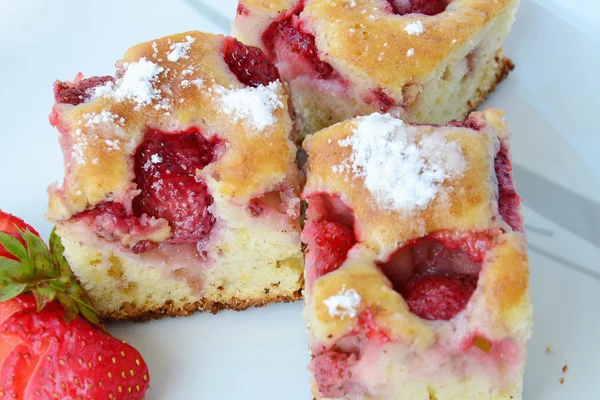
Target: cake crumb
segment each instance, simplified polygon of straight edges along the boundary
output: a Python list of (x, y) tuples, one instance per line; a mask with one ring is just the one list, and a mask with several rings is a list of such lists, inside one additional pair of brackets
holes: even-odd
[(563, 373), (566, 373), (568, 370), (568, 365), (565, 364), (562, 369)]
[(332, 167), (334, 173), (351, 175), (355, 178), (364, 179), (364, 184), (376, 201), (383, 209), (410, 212), (426, 208), (442, 188), (442, 184), (447, 180), (461, 175), (466, 167), (466, 161), (459, 143), (452, 141), (448, 142), (439, 132), (419, 137), (417, 128), (405, 125), (403, 121), (388, 114), (375, 113), (368, 116), (359, 118), (352, 135), (338, 142), (340, 147), (351, 147), (351, 155), (340, 164)]
[(417, 22), (413, 22), (407, 25), (404, 29), (409, 35), (417, 35), (417, 36), (421, 35), (425, 31), (423, 23), (419, 20), (415, 21)]
[(552, 345), (547, 345), (545, 349), (545, 353), (548, 354), (553, 354), (554, 352), (554, 347), (553, 349)]
[(560, 384), (564, 384), (565, 380), (564, 378), (560, 378), (559, 382), (560, 380)]
[(357, 316), (357, 309), (360, 305), (361, 301), (361, 296), (353, 289), (346, 289), (345, 285), (343, 285), (339, 293), (328, 298), (323, 301), (328, 310), (330, 316), (334, 317), (339, 316), (342, 320), (346, 316), (353, 318)]

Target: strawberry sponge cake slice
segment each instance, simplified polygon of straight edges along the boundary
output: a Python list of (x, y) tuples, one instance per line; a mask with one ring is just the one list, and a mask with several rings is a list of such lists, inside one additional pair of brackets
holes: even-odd
[(235, 36), (245, 43), (261, 47), (278, 68), (283, 78), (290, 84), (299, 133), (301, 137), (352, 117), (379, 112), (391, 113), (411, 122), (444, 124), (453, 119), (463, 119), (480, 104), (514, 66), (503, 54), (503, 42), (514, 22), (519, 0), (282, 0), (273, 1), (240, 0), (233, 30)]
[(55, 223), (65, 246), (65, 256), (103, 317), (115, 319), (145, 319), (164, 315), (179, 316), (202, 310), (214, 312), (223, 308), (239, 310), (272, 302), (297, 300), (301, 295), (303, 261), (300, 238), (300, 174), (295, 163), (297, 149), (292, 141), (293, 125), (288, 108), (289, 95), (276, 70), (259, 49), (243, 45), (233, 38), (197, 32), (188, 32), (133, 46), (117, 64), (116, 76), (84, 78), (79, 74), (73, 82), (55, 82), (55, 103), (49, 120), (58, 130), (65, 166), (64, 184), (50, 186), (48, 218)]
[(303, 195), (309, 206), (302, 240), (307, 243), (305, 308), (304, 313), (309, 332), (314, 396), (319, 399), (474, 400), (521, 400), (527, 343), (532, 329), (532, 308), (529, 301), (527, 253), (519, 198), (513, 185), (508, 129), (499, 110), (471, 113), (466, 122), (452, 122), (445, 126), (411, 125), (389, 115), (373, 114), (334, 125), (306, 139), (304, 145), (308, 155), (307, 182)]

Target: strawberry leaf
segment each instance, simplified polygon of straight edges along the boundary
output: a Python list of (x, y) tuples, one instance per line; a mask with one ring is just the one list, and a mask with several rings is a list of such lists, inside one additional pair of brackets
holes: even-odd
[(87, 304), (83, 302), (77, 302), (76, 304), (79, 311), (83, 317), (91, 323), (95, 325), (100, 325), (100, 321), (96, 312), (92, 306)]
[(65, 319), (68, 325), (78, 314), (78, 309), (73, 299), (69, 296), (63, 293), (58, 293), (56, 297), (59, 302), (61, 303), (65, 310)]
[(19, 261), (10, 258), (0, 257), (0, 302), (8, 300), (30, 290), (36, 299), (38, 313), (50, 302), (58, 301), (64, 308), (67, 324), (79, 315), (98, 327), (103, 331), (104, 329), (90, 299), (74, 275), (64, 255), (64, 247), (54, 228), (49, 239), (49, 247), (45, 244), (43, 240), (30, 231), (18, 231), (26, 245), (26, 247), (19, 239), (0, 231), (0, 243), (8, 252), (16, 257)]
[(64, 255), (64, 247), (61, 239), (56, 232), (56, 228), (54, 228), (51, 233), (49, 239), (49, 244), (51, 256), (56, 267), (57, 265), (60, 271), (60, 276), (65, 277), (72, 277), (73, 273)]
[(48, 248), (41, 238), (29, 231), (21, 232), (21, 237), (27, 242), (27, 251), (34, 268), (34, 274), (37, 279), (42, 279), (53, 278), (59, 276), (58, 268), (55, 268)]
[(29, 285), (25, 283), (10, 283), (0, 288), (0, 302), (4, 302), (9, 300), (23, 293), (28, 289)]
[(41, 312), (44, 307), (49, 303), (54, 300), (57, 294), (56, 290), (49, 288), (39, 287), (34, 289), (33, 287), (32, 292), (36, 300), (37, 306), (37, 313)]
[(68, 282), (64, 282), (63, 279), (54, 279), (49, 282), (50, 287), (58, 291), (66, 291), (68, 288)]
[(0, 257), (0, 279), (7, 279), (20, 281), (25, 279), (26, 277), (23, 271), (22, 265), (20, 262), (7, 258)]
[(12, 236), (4, 232), (0, 232), (0, 244), (11, 254), (19, 259), (22, 265), (23, 273), (26, 279), (32, 278), (34, 273), (33, 266), (30, 259), (26, 249), (23, 244), (19, 240)]

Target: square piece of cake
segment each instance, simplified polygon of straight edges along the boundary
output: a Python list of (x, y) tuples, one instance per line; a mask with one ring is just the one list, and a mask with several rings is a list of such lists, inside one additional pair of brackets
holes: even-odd
[(503, 40), (511, 30), (519, 0), (282, 0), (266, 2), (259, 0), (240, 0), (233, 34), (246, 44), (261, 47), (277, 66), (283, 78), (290, 84), (300, 138), (346, 119), (375, 112), (388, 112), (412, 122), (442, 124), (454, 119), (463, 119), (480, 104), (514, 66), (503, 54)]
[(410, 125), (389, 115), (375, 114), (339, 123), (308, 137), (303, 144), (308, 154), (307, 183), (302, 196), (308, 203), (307, 218), (302, 238), (307, 245), (305, 306), (304, 315), (309, 331), (314, 396), (319, 399), (472, 400), (521, 400), (527, 343), (532, 329), (532, 310), (529, 298), (527, 253), (519, 198), (513, 185), (508, 129), (499, 110), (471, 113), (466, 122), (452, 122), (446, 126)]
[(277, 71), (259, 49), (245, 46), (234, 38), (197, 32), (188, 32), (133, 46), (117, 64), (117, 75), (84, 79), (80, 74), (73, 82), (55, 83), (55, 103), (50, 119), (58, 131), (65, 164), (65, 184), (51, 186), (48, 216), (62, 238), (67, 259), (103, 317), (115, 319), (145, 319), (154, 317), (186, 315), (197, 310), (216, 311), (223, 308), (239, 310), (272, 302), (300, 299), (303, 263), (300, 238), (300, 172), (295, 164), (297, 150), (293, 141), (293, 124), (288, 107), (289, 94)]

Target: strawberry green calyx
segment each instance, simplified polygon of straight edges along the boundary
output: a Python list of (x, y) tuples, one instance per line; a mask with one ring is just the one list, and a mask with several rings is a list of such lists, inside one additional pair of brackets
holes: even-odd
[(49, 302), (57, 301), (65, 308), (65, 319), (67, 323), (73, 320), (77, 315), (81, 315), (86, 320), (104, 330), (90, 299), (75, 277), (64, 255), (64, 247), (60, 238), (53, 229), (49, 239), (49, 246), (38, 236), (30, 231), (17, 229), (18, 234), (22, 241), (11, 235), (0, 231), (0, 245), (16, 259), (0, 255), (0, 302), (4, 302), (25, 293), (30, 292), (34, 295), (37, 303), (37, 311), (40, 312)]

